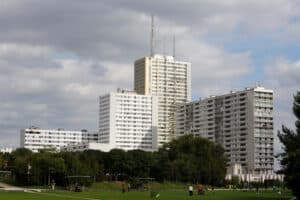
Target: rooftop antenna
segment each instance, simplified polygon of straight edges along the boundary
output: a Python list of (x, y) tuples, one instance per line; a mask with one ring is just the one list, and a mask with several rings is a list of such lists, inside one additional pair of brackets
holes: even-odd
[(176, 46), (176, 39), (174, 34), (173, 36), (173, 56), (175, 59), (175, 55), (176, 51), (175, 53), (176, 48), (175, 44)]
[(163, 40), (163, 54), (165, 57), (166, 53), (166, 37), (164, 35)]
[(151, 18), (151, 29), (150, 44), (150, 56), (152, 57), (154, 53), (154, 16), (152, 13)]

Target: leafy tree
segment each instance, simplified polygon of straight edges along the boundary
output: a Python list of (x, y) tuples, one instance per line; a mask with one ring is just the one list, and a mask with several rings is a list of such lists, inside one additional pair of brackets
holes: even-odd
[(30, 150), (23, 148), (19, 148), (17, 149), (11, 153), (9, 158), (8, 163), (9, 168), (12, 172), (15, 177), (16, 181), (20, 183), (28, 184), (28, 165), (30, 165), (31, 161), (32, 152)]
[(34, 154), (32, 158), (32, 180), (34, 184), (40, 185), (44, 184), (45, 185), (49, 185), (52, 181), (53, 180), (60, 185), (62, 185), (64, 181), (64, 179), (66, 172), (66, 167), (64, 161), (64, 159), (57, 154), (48, 152), (42, 152), (40, 153)]
[(232, 176), (231, 181), (231, 186), (232, 184), (234, 188), (237, 188), (239, 185), (240, 181), (238, 176)]
[(108, 154), (106, 158), (105, 165), (107, 173), (111, 175), (111, 179), (112, 178), (115, 180), (119, 180), (119, 178), (125, 176), (123, 175), (128, 175), (131, 170), (130, 171), (130, 166), (127, 154), (124, 150), (118, 149), (112, 149)]
[(166, 144), (156, 152), (153, 154), (154, 158), (154, 165), (151, 169), (150, 176), (154, 178), (158, 181), (162, 181), (171, 180), (172, 176), (173, 174), (174, 176), (172, 177), (176, 179), (174, 180), (177, 180), (177, 178), (174, 165), (173, 167), (172, 164), (172, 163), (169, 157), (169, 150), (168, 144)]
[(225, 176), (225, 162), (224, 149), (220, 146), (206, 139), (189, 135), (176, 139), (165, 145), (156, 152), (147, 152), (139, 150), (125, 151), (118, 149), (114, 149), (109, 152), (105, 152), (90, 150), (82, 152), (64, 152), (56, 153), (52, 150), (42, 150), (34, 154), (30, 151), (26, 149), (18, 149), (11, 154), (5, 159), (9, 161), (8, 168), (14, 172), (16, 182), (22, 185), (28, 184), (43, 185), (48, 185), (53, 179), (59, 185), (64, 186), (68, 184), (69, 178), (76, 176), (91, 176), (89, 183), (94, 180), (103, 180), (106, 175), (110, 175), (111, 180), (135, 180), (136, 185), (140, 184), (139, 178), (154, 178), (159, 181), (166, 181), (199, 182), (209, 184), (221, 184)]
[(61, 156), (64, 160), (66, 167), (66, 175), (69, 176), (79, 175), (83, 175), (82, 172), (82, 165), (79, 159), (79, 153), (77, 152), (64, 152), (60, 153)]
[(162, 181), (164, 180), (179, 181), (196, 183), (199, 182), (205, 184), (212, 184), (217, 185), (222, 184), (226, 173), (226, 158), (224, 154), (224, 150), (221, 146), (206, 139), (201, 137), (197, 137), (192, 135), (187, 135), (173, 140), (169, 143), (164, 145), (156, 154), (156, 161), (155, 166), (152, 173), (155, 178)]
[(4, 156), (1, 152), (0, 154), (0, 169), (3, 169), (4, 165)]
[(299, 188), (300, 182), (300, 92), (296, 92), (298, 93), (294, 96), (293, 111), (297, 119), (295, 124), (296, 128), (296, 130), (295, 131), (288, 128), (284, 126), (282, 126), (282, 132), (278, 132), (278, 136), (280, 140), (284, 147), (283, 146), (284, 153), (281, 154), (281, 158), (282, 171), (285, 175), (285, 179), (287, 183), (287, 185), (293, 192), (297, 199), (300, 199), (300, 192)]
[(79, 160), (82, 165), (82, 168), (84, 168), (84, 172), (81, 173), (83, 174), (95, 177), (94, 178), (94, 179), (99, 181), (104, 179), (104, 162), (106, 153), (100, 151), (92, 150), (87, 150), (79, 154)]
[(154, 163), (154, 161), (153, 156), (151, 152), (147, 152), (140, 150), (132, 150), (127, 152), (127, 159), (129, 163), (129, 168), (128, 175), (132, 177), (147, 178), (149, 177), (150, 171)]

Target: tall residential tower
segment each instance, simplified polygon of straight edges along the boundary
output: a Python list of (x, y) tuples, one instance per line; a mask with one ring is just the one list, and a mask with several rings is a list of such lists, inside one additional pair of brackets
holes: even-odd
[(274, 138), (273, 131), (273, 91), (260, 87), (255, 87), (236, 92), (231, 92), (227, 94), (219, 96), (213, 96), (181, 105), (177, 107), (176, 118), (176, 130), (177, 136), (188, 134), (198, 135), (209, 139), (223, 145), (225, 149), (225, 153), (228, 158), (228, 167), (238, 164), (242, 165), (243, 173), (258, 174), (269, 174), (273, 172), (274, 155), (273, 148), (273, 142)]
[(187, 62), (178, 61), (172, 56), (155, 55), (150, 57), (145, 57), (135, 61), (134, 74), (134, 89), (139, 94), (158, 96), (158, 145), (168, 142), (175, 136), (175, 117), (174, 119), (175, 108), (178, 103), (184, 103), (190, 101), (191, 97), (191, 64)]

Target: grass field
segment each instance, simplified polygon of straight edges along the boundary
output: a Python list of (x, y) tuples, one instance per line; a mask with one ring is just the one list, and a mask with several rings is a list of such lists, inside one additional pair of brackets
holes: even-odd
[[(151, 200), (149, 192), (135, 192), (123, 193), (115, 191), (116, 192), (87, 192), (77, 193), (67, 192), (45, 193), (34, 193), (12, 192), (0, 192), (0, 199), (7, 200), (71, 200), (109, 200)], [(188, 196), (187, 192), (181, 191), (162, 191), (157, 199), (160, 200), (197, 200), (201, 199), (206, 200), (278, 200), (282, 199), (287, 200), (291, 198), (290, 193), (279, 195), (278, 193), (270, 191), (264, 192), (257, 194), (253, 191), (249, 191), (245, 192), (241, 191), (220, 191), (208, 192), (204, 195), (199, 196), (197, 195), (191, 196), (193, 197)]]

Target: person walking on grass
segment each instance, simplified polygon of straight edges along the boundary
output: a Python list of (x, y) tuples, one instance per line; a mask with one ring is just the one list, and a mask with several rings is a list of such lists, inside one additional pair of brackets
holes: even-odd
[(189, 196), (192, 196), (193, 194), (193, 186), (191, 184), (188, 188), (189, 192)]
[(197, 185), (198, 195), (202, 194), (203, 190), (203, 186), (200, 184)]

